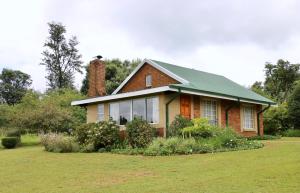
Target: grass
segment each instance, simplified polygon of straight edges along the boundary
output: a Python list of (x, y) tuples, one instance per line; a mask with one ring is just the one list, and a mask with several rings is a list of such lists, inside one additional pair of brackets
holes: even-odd
[(0, 150), (0, 192), (10, 193), (27, 192), (33, 193), (37, 192), (42, 193), (62, 192), (71, 193), (115, 192), (119, 193), (126, 192), (165, 192), (190, 192), (232, 192), (300, 192), (299, 182), (300, 178), (300, 138), (283, 138), (279, 140), (264, 141), (265, 147), (260, 149), (211, 154), (203, 154), (183, 156), (155, 157), (132, 156), (104, 153), (70, 153), (62, 154), (45, 152), (41, 146), (28, 146), (10, 150)]

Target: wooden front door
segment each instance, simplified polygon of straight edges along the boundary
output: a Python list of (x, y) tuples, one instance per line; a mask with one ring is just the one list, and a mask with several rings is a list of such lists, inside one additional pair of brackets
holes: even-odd
[(191, 96), (189, 95), (181, 95), (180, 98), (180, 114), (184, 117), (188, 118), (189, 120), (191, 117)]

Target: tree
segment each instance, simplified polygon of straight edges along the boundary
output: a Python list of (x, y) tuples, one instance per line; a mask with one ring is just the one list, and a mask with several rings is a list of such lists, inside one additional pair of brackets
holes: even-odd
[(19, 102), (25, 94), (28, 89), (32, 83), (32, 80), (30, 79), (30, 75), (27, 74), (17, 70), (17, 71), (12, 70), (3, 68), (2, 72), (0, 75), (0, 101), (4, 101), (6, 103), (10, 105), (13, 105)]
[[(106, 92), (107, 94), (111, 94), (125, 79), (141, 61), (142, 60), (138, 59), (130, 61), (128, 60), (122, 61), (119, 59), (112, 59), (110, 60), (106, 60), (104, 61), (106, 66), (106, 73), (105, 78)], [(88, 78), (89, 74), (88, 65), (86, 68), (86, 75), (82, 83), (81, 92), (81, 93), (86, 95), (88, 91)]]
[(50, 89), (69, 88), (73, 88), (74, 76), (74, 72), (78, 72), (82, 73), (81, 69), (82, 67), (81, 55), (78, 53), (78, 49), (76, 47), (79, 43), (74, 35), (67, 41), (65, 37), (66, 29), (61, 23), (51, 22), (53, 23), (48, 23), (49, 27), (49, 36), (46, 41), (44, 45), (46, 49), (42, 52), (43, 58), (40, 64), (46, 66), (47, 73), (48, 73), (46, 77), (48, 81), (48, 85)]
[(257, 93), (258, 94), (259, 94), (267, 98), (271, 99), (271, 98), (265, 91), (263, 83), (261, 81), (257, 81), (251, 86), (251, 90)]
[(291, 95), (289, 99), (288, 108), (288, 114), (291, 121), (295, 129), (300, 129), (300, 81), (298, 81), (297, 85), (296, 85), (294, 90)]
[(299, 64), (290, 64), (290, 62), (279, 59), (276, 65), (274, 65), (270, 63), (266, 63), (265, 67), (265, 71), (266, 79), (264, 83), (265, 92), (278, 102), (280, 104), (287, 101), (288, 97), (291, 93), (293, 89), (295, 84), (294, 83), (298, 78), (299, 80)]

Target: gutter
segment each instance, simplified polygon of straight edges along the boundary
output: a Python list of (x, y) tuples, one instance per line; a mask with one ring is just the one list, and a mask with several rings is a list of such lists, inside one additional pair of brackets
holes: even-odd
[(181, 94), (181, 90), (182, 89), (178, 88), (178, 92), (165, 104), (166, 106), (166, 126), (165, 124), (166, 128), (166, 138), (167, 136), (167, 131), (169, 128), (169, 104), (176, 98)]
[(257, 131), (259, 136), (260, 136), (260, 114), (264, 112), (265, 111), (270, 108), (271, 104), (269, 102), (268, 106), (263, 109), (257, 113), (257, 125), (258, 123), (257, 127)]
[(229, 114), (228, 113), (230, 109), (240, 104), (240, 98), (238, 98), (237, 103), (234, 103), (230, 105), (230, 106), (225, 109), (226, 121), (226, 127), (230, 126), (229, 125)]

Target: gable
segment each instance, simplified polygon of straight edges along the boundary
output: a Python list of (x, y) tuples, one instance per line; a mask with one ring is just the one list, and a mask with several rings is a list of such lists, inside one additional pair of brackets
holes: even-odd
[[(147, 63), (145, 63), (126, 83), (117, 93), (122, 93), (135, 91), (159, 87), (166, 86), (170, 84), (178, 84), (179, 82), (173, 78), (161, 71), (151, 65)], [(146, 76), (151, 74), (152, 78), (152, 86), (150, 87), (146, 87)]]

